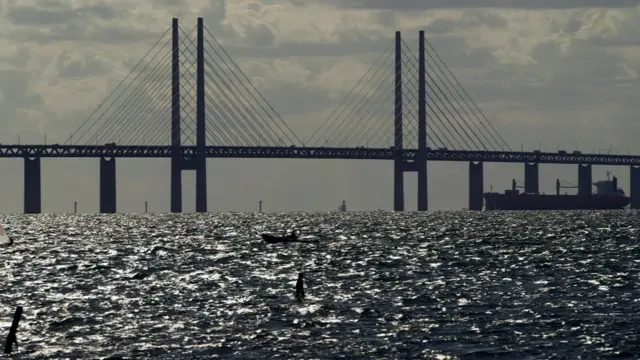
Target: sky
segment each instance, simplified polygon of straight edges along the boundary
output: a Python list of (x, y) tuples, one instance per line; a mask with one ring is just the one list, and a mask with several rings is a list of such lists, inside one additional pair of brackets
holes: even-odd
[[(345, 97), (400, 30), (408, 43), (415, 43), (419, 30), (424, 30), (427, 38), (500, 134), (514, 150), (573, 150), (640, 154), (639, 133), (640, 8), (634, 0), (542, 1), (506, 0), (326, 0), (202, 1), (158, 0), (46, 1), (6, 0), (0, 6), (0, 143), (62, 143), (82, 124), (178, 16), (184, 29), (194, 27), (198, 16), (274, 108), (300, 138), (309, 138)], [(391, 161), (239, 159), (212, 159), (208, 161), (208, 202), (210, 211), (255, 211), (262, 199), (264, 211), (334, 211), (344, 199), (349, 209), (393, 209), (393, 167)], [(76, 200), (79, 212), (98, 212), (98, 159), (42, 159), (43, 212), (71, 212)], [(145, 200), (152, 212), (169, 211), (169, 160), (117, 159), (118, 212), (143, 212)], [(429, 163), (429, 208), (435, 210), (467, 208), (468, 180), (467, 163)], [(0, 213), (23, 211), (23, 164), (21, 159), (0, 159)], [(485, 164), (485, 191), (509, 188), (512, 178), (523, 180), (523, 164)], [(540, 171), (541, 191), (553, 192), (556, 178), (576, 182), (578, 169), (570, 165), (542, 165)], [(184, 172), (184, 210), (195, 210), (194, 172)], [(405, 174), (406, 210), (416, 209), (416, 173)], [(611, 170), (628, 193), (628, 168), (595, 166), (594, 180)]]

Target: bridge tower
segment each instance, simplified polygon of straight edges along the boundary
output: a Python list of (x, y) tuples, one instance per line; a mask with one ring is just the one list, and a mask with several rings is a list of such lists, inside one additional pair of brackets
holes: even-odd
[(203, 30), (203, 20), (200, 16), (197, 21), (196, 81), (196, 151), (188, 157), (183, 157), (181, 153), (181, 120), (180, 87), (179, 34), (178, 19), (174, 18), (172, 22), (172, 67), (171, 142), (172, 146), (171, 165), (170, 208), (171, 212), (182, 212), (182, 170), (196, 170), (196, 212), (207, 212), (206, 164), (205, 109), (204, 37)]
[(426, 103), (427, 99), (426, 88), (426, 68), (424, 31), (419, 31), (418, 82), (418, 155), (415, 161), (408, 161), (402, 158), (403, 136), (402, 73), (402, 43), (401, 32), (397, 31), (395, 41), (395, 98), (394, 131), (394, 148), (396, 152), (394, 160), (394, 211), (404, 211), (404, 172), (418, 172), (418, 195), (417, 203), (418, 211), (428, 211), (427, 150), (427, 142)]

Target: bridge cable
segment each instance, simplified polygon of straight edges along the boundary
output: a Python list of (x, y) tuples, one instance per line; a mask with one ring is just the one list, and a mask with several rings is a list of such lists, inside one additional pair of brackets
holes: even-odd
[[(379, 90), (379, 95), (370, 97), (369, 101), (365, 102), (365, 107), (357, 112), (361, 113), (360, 118), (361, 123), (359, 127), (353, 126), (350, 131), (342, 133), (342, 136), (346, 139), (350, 139), (350, 146), (354, 146), (359, 144), (363, 146), (369, 147), (369, 144), (359, 142), (364, 139), (365, 141), (375, 135), (380, 130), (380, 126), (390, 122), (388, 118), (392, 118), (392, 111), (388, 112), (382, 110), (383, 107), (387, 107), (390, 105), (384, 101), (392, 98), (394, 90), (395, 89), (386, 87), (376, 86)], [(369, 106), (366, 106), (369, 102), (373, 103)], [(383, 115), (382, 119), (377, 115)], [(358, 123), (355, 120), (353, 124)]]
[[(207, 133), (215, 139), (212, 144), (232, 146), (236, 146), (240, 145), (244, 142), (250, 144), (249, 138), (253, 138), (253, 142), (257, 143), (255, 135), (250, 132), (244, 132), (239, 127), (240, 123), (240, 119), (227, 102), (217, 101), (209, 94), (215, 92), (215, 88), (211, 85), (210, 81), (205, 81), (205, 104), (206, 112), (205, 116), (208, 124), (214, 127), (220, 133), (220, 137), (224, 137), (227, 141), (216, 141), (217, 137), (214, 135), (209, 127), (205, 126)], [(207, 69), (207, 65), (216, 75), (217, 73), (207, 59), (207, 55), (211, 56), (205, 46), (203, 50), (205, 71), (205, 80), (210, 80), (219, 86), (218, 81)], [(188, 48), (193, 62), (197, 61), (197, 55), (194, 54), (193, 47), (197, 49), (197, 45), (189, 38), (190, 43), (194, 46)], [(217, 122), (206, 116), (213, 114), (222, 119), (227, 119), (227, 122)], [(232, 104), (227, 92), (221, 92), (218, 94), (227, 99)], [(228, 136), (224, 136), (220, 130), (228, 132)], [(228, 120), (230, 116), (235, 118), (236, 122)], [(228, 140), (230, 136), (233, 140)]]
[[(414, 105), (413, 107), (409, 107), (409, 111), (413, 111), (412, 114), (416, 120), (418, 117), (418, 112), (417, 105), (419, 101), (419, 90), (416, 81), (409, 81), (405, 87), (406, 94), (404, 96), (409, 105)], [(451, 140), (446, 136), (446, 132), (442, 130), (440, 122), (436, 121), (427, 121), (428, 138), (431, 133), (438, 134), (441, 134), (436, 137), (441, 144), (447, 144), (439, 138), (443, 135), (450, 145), (452, 144)], [(444, 113), (437, 102), (426, 101), (426, 110), (430, 111), (426, 114), (428, 119), (435, 120), (439, 119), (433, 115), (437, 115), (434, 106), (445, 118), (452, 126), (449, 119)], [(408, 72), (413, 71), (418, 72), (416, 62), (405, 63), (405, 59), (403, 62), (404, 67)], [(416, 143), (413, 147), (417, 148), (417, 137), (418, 131), (417, 127), (418, 123), (417, 120), (409, 123), (413, 129), (416, 135), (415, 138)], [(403, 53), (408, 52), (406, 44), (402, 49)], [(453, 138), (457, 144), (461, 147), (459, 142), (454, 135)], [(414, 54), (410, 53), (411, 57), (416, 58)], [(425, 90), (429, 90), (428, 86)], [(407, 58), (407, 55), (402, 58)], [(453, 135), (450, 132), (449, 135)]]
[[(166, 30), (154, 44), (145, 54), (134, 66), (132, 70), (122, 79), (116, 87), (112, 90), (104, 101), (96, 107), (96, 108), (89, 116), (70, 136), (65, 142), (64, 145), (68, 144), (72, 141), (74, 136), (85, 126), (102, 107), (106, 102), (124, 83), (133, 73), (134, 71), (147, 57), (165, 37), (170, 31), (172, 27), (168, 27)], [(133, 81), (141, 74), (139, 73), (134, 77)], [(98, 117), (94, 122), (94, 123), (101, 119)]]
[[(373, 128), (369, 125), (377, 120), (374, 115), (380, 112), (381, 107), (385, 106), (385, 101), (391, 97), (388, 93), (389, 90), (387, 86), (383, 86), (387, 79), (382, 78), (371, 85), (366, 95), (357, 107), (353, 107), (351, 111), (347, 116), (347, 120), (343, 121), (341, 128), (337, 128), (331, 136), (336, 135), (336, 138), (343, 139), (343, 144), (348, 147), (357, 146), (360, 139), (353, 138), (358, 134), (364, 135)], [(384, 77), (387, 73), (383, 71), (382, 73)], [(348, 140), (352, 143), (347, 144)]]
[[(407, 105), (413, 105), (408, 108), (407, 113), (411, 119), (418, 119), (418, 90), (415, 84), (410, 83), (406, 85), (413, 86), (413, 91), (408, 92), (411, 89), (407, 89), (407, 93), (403, 98), (407, 103)], [(431, 144), (437, 145), (434, 147), (440, 147), (446, 143), (439, 138), (443, 133), (438, 122), (434, 121), (427, 121), (427, 138)], [(413, 136), (414, 143), (410, 143), (408, 144), (411, 148), (411, 144), (413, 144), (413, 148), (418, 148), (418, 127), (417, 121), (411, 121), (406, 125), (410, 125), (413, 131), (414, 137)], [(435, 112), (431, 106), (430, 102), (426, 102), (426, 109), (430, 111), (427, 115)], [(449, 140), (446, 136), (445, 139)]]
[[(355, 85), (332, 112), (314, 132), (310, 137), (309, 142), (311, 142), (322, 129), (324, 133), (326, 133), (325, 126), (331, 119), (335, 120), (334, 115), (336, 115), (336, 118), (340, 116), (349, 105), (350, 104), (344, 105), (347, 101), (352, 102), (351, 97), (357, 89), (361, 89), (359, 86), (368, 76), (373, 70), (377, 68), (377, 64), (380, 60), (384, 58), (390, 48), (392, 48), (393, 43), (391, 43), (376, 59), (373, 64), (369, 67), (365, 73), (358, 81)], [(317, 146), (317, 142), (313, 144)], [(329, 128), (333, 127), (330, 124)]]
[[(236, 79), (240, 82), (240, 79), (237, 74), (239, 73), (246, 80), (257, 95), (266, 105), (268, 108), (283, 125), (287, 129), (294, 139), (291, 138), (287, 132), (283, 131), (278, 122), (273, 120), (274, 124), (280, 129), (287, 138), (287, 140), (291, 141), (293, 145), (304, 145), (303, 143), (291, 129), (278, 113), (276, 112), (252, 83), (246, 75), (239, 67), (235, 61), (233, 60), (222, 46), (206, 27), (205, 28), (206, 32), (210, 35), (212, 40), (218, 45), (221, 51), (225, 54), (228, 59), (234, 66), (236, 71), (232, 72)], [(256, 97), (252, 94), (250, 95), (257, 101)], [(268, 116), (272, 119), (274, 118), (271, 115)]]
[[(428, 121), (427, 127), (435, 127), (443, 134), (447, 133), (453, 138), (460, 148), (464, 148), (458, 140), (459, 139), (465, 142), (464, 138), (450, 119), (440, 105), (444, 105), (444, 102), (440, 101), (439, 102), (433, 101), (427, 101), (426, 106), (430, 111), (430, 113), (426, 115), (433, 120), (441, 120), (441, 119), (434, 110), (434, 108), (438, 110), (446, 122), (450, 125), (450, 129), (446, 132), (441, 129), (437, 121)], [(414, 91), (412, 93), (416, 102), (419, 101), (418, 96), (418, 92), (417, 86), (414, 82), (410, 82), (408, 85), (412, 87)], [(426, 89), (430, 92), (426, 95), (431, 95), (438, 100), (441, 100), (439, 94), (427, 84)], [(418, 70), (415, 62), (411, 62), (404, 65), (410, 70), (413, 70), (417, 72)], [(445, 138), (449, 139), (450, 138), (445, 135)], [(415, 57), (412, 53), (411, 55)]]
[(377, 103), (376, 110), (384, 103), (384, 99), (380, 99), (383, 95), (379, 92), (384, 88), (380, 85), (384, 82), (384, 77), (380, 77), (379, 74), (386, 75), (386, 68), (390, 65), (389, 57), (386, 57), (386, 61), (376, 67), (368, 80), (360, 86), (358, 92), (351, 97), (349, 102), (331, 124), (331, 126), (326, 128), (324, 136), (328, 143), (338, 146), (341, 145), (347, 147), (354, 145), (348, 144), (348, 136), (353, 130), (358, 128), (358, 123), (366, 116), (362, 114), (364, 109), (373, 109), (372, 103)]
[[(453, 109), (453, 110), (464, 123), (464, 120), (461, 115), (446, 95), (442, 90), (436, 81), (431, 75), (431, 72), (427, 71), (425, 75), (427, 80), (428, 79), (432, 81), (426, 81), (426, 87), (430, 90), (428, 94), (431, 95), (435, 95), (435, 97), (439, 102), (443, 104), (447, 112), (462, 131), (475, 147), (479, 147), (474, 140), (474, 137), (470, 136), (465, 126), (461, 125), (455, 115), (451, 112), (450, 108), (446, 106), (447, 102)], [(414, 57), (414, 60), (418, 60), (414, 54), (410, 54)], [(444, 102), (442, 98), (443, 98), (444, 96)], [(443, 114), (445, 117), (447, 116)]]
[[(260, 146), (260, 138), (267, 146), (270, 140), (275, 145), (282, 141), (272, 128), (268, 127), (269, 120), (267, 120), (261, 115), (259, 110), (252, 103), (238, 88), (233, 80), (227, 75), (223, 76), (219, 74), (211, 63), (205, 57), (205, 62), (218, 77), (217, 81), (212, 75), (210, 77), (218, 88), (224, 87), (228, 91), (220, 90), (219, 94), (227, 100), (229, 105), (227, 108), (237, 122), (238, 126), (243, 126), (245, 131), (250, 135), (248, 136), (254, 138), (255, 143), (247, 146)], [(257, 115), (267, 126), (265, 126), (259, 121), (255, 122), (250, 119)], [(216, 66), (222, 74), (226, 73), (220, 66)], [(228, 66), (217, 52), (213, 50), (227, 67)], [(205, 48), (205, 53), (213, 58), (213, 57)], [(256, 125), (261, 126), (260, 130), (256, 129)], [(232, 87), (240, 93), (234, 93)], [(214, 60), (213, 64), (219, 64)], [(253, 108), (249, 109), (247, 104)], [(233, 98), (228, 95), (233, 94)], [(249, 128), (253, 130), (252, 134)], [(229, 66), (229, 70), (232, 70)], [(235, 108), (235, 112), (232, 108)]]
[[(146, 115), (148, 121), (149, 112), (153, 111), (159, 101), (159, 92), (165, 90), (163, 84), (158, 80), (165, 76), (164, 68), (170, 65), (169, 53), (156, 65), (151, 69), (150, 73), (135, 86), (133, 93), (128, 96), (123, 104), (119, 105), (109, 117), (98, 129), (90, 139), (97, 145), (106, 143), (109, 139), (113, 142), (123, 142), (118, 138), (123, 134), (132, 135), (136, 133), (136, 130), (145, 124), (144, 120)], [(144, 145), (134, 143), (131, 145)], [(134, 129), (129, 129), (132, 125)]]
[[(182, 35), (186, 40), (182, 49), (184, 49), (184, 57), (189, 63), (187, 69), (188, 80), (184, 84), (185, 92), (192, 100), (186, 103), (188, 107), (191, 123), (196, 129), (190, 128), (197, 139), (197, 53), (196, 55), (197, 46), (193, 41), (191, 37), (196, 28), (195, 28), (188, 34)], [(204, 91), (205, 99), (205, 146), (207, 142), (212, 145), (219, 144), (223, 145), (226, 144), (239, 142), (237, 137), (232, 133), (228, 129), (225, 123), (220, 126), (214, 122), (206, 126), (207, 122), (207, 115), (218, 114), (218, 112), (212, 110), (211, 98), (206, 90), (210, 87), (207, 81), (206, 62), (206, 56), (203, 60), (205, 67), (204, 69), (205, 73)], [(221, 127), (228, 132), (221, 131)], [(210, 129), (212, 125), (214, 129)]]
[[(171, 64), (169, 59), (166, 63), (157, 65), (149, 76), (144, 81), (140, 83), (136, 92), (127, 99), (127, 103), (123, 104), (96, 133), (93, 138), (96, 144), (103, 144), (109, 141), (121, 144), (142, 145), (146, 145), (143, 139), (136, 141), (140, 134), (147, 135), (157, 129), (149, 123), (157, 123), (157, 116), (158, 110), (163, 108), (162, 104), (163, 98), (160, 93), (165, 91), (164, 98), (170, 97), (170, 93), (166, 94), (167, 87), (160, 80), (167, 75), (163, 69)], [(123, 121), (124, 125), (118, 126)], [(170, 125), (167, 121), (165, 126)]]
[[(433, 68), (434, 62), (439, 71), (429, 72), (429, 77), (437, 87), (439, 82), (432, 78), (430, 74), (435, 74), (435, 76), (442, 86), (457, 104), (459, 100), (451, 90), (451, 86), (456, 90), (454, 84), (444, 75), (441, 77), (440, 73), (442, 70), (432, 57), (428, 50), (425, 50), (425, 59), (429, 66)], [(469, 114), (464, 106), (460, 107), (460, 110), (467, 116), (462, 116), (458, 110), (458, 106), (454, 106), (455, 111), (469, 129), (473, 128), (478, 129), (480, 134), (484, 140), (483, 142), (476, 133), (476, 138), (481, 144), (485, 150), (490, 150), (491, 147), (496, 146), (486, 136), (479, 127), (477, 123), (471, 120), (472, 116)], [(451, 103), (448, 96), (443, 92), (444, 97)], [(460, 100), (468, 107), (468, 103), (463, 99)], [(485, 142), (489, 142), (489, 147), (485, 146)]]
[[(508, 146), (500, 136), (491, 123), (486, 117), (468, 94), (464, 88), (453, 74), (435, 51), (427, 41), (428, 48), (424, 51), (429, 52), (430, 47), (435, 56), (429, 56), (431, 60), (440, 71), (442, 71), (443, 75), (452, 86), (454, 88), (455, 92), (461, 100), (467, 107), (477, 120), (476, 125), (477, 129), (481, 125), (484, 133), (488, 134), (495, 143), (498, 150), (504, 150), (505, 145), (508, 149)], [(477, 111), (473, 111), (472, 107), (469, 103), (466, 98), (470, 100)], [(484, 122), (478, 115), (478, 112), (484, 118)], [(487, 123), (493, 130), (493, 132), (487, 128)], [(461, 90), (467, 97), (462, 96)], [(447, 78), (453, 78), (453, 82)], [(498, 140), (494, 134), (497, 135), (500, 140)]]
[[(389, 61), (388, 57), (386, 62), (376, 67), (371, 79), (369, 79), (366, 83), (373, 82), (361, 99), (357, 100), (358, 104), (355, 106), (351, 106), (355, 99), (355, 95), (350, 101), (344, 109), (348, 108), (351, 110), (346, 114), (346, 118), (341, 120), (339, 123), (337, 121), (332, 124), (339, 124), (330, 134), (325, 134), (328, 138), (332, 138), (333, 144), (337, 144), (342, 141), (333, 140), (338, 133), (344, 134), (344, 128), (353, 126), (356, 122), (352, 121), (354, 112), (356, 113), (364, 107), (368, 106), (372, 96), (378, 92), (374, 89), (379, 88), (379, 85), (382, 80), (371, 80), (375, 77), (383, 70), (382, 74), (385, 74), (386, 67), (381, 65), (388, 65)], [(360, 95), (360, 94), (366, 86), (362, 86), (356, 95)], [(327, 133), (331, 128), (332, 127), (327, 128)], [(337, 139), (342, 140), (338, 136)], [(370, 92), (373, 90), (373, 94)]]
[[(230, 106), (235, 108), (235, 111), (229, 107), (229, 112), (233, 114), (239, 125), (245, 126), (245, 131), (251, 134), (248, 127), (254, 130), (253, 136), (256, 140), (255, 146), (259, 146), (261, 141), (256, 138), (260, 136), (266, 145), (271, 141), (276, 145), (282, 141), (277, 134), (273, 135), (276, 132), (271, 128), (266, 127), (258, 121), (250, 121), (254, 116), (258, 115), (262, 121), (268, 125), (269, 121), (264, 118), (256, 107), (240, 90), (232, 79), (227, 75), (223, 76), (218, 74), (218, 72), (205, 57), (205, 62), (209, 65), (210, 69), (218, 76), (218, 80), (210, 76), (213, 80), (218, 88), (223, 87), (227, 90), (221, 90), (220, 94), (228, 101)], [(219, 53), (214, 50), (212, 50), (229, 69), (233, 70), (225, 61)], [(217, 66), (221, 74), (226, 74), (221, 66)], [(214, 58), (205, 47), (205, 53), (212, 58)], [(236, 101), (233, 101), (227, 94), (233, 94)], [(262, 131), (256, 129), (256, 125), (260, 125)], [(214, 60), (213, 63), (218, 65), (218, 62)], [(206, 42), (209, 46), (214, 47), (207, 42)], [(234, 92), (233, 89), (237, 90), (238, 93)], [(237, 116), (239, 112), (243, 115)], [(248, 108), (248, 104), (253, 109)], [(269, 139), (264, 134), (266, 133)]]
[[(402, 96), (408, 103), (408, 105), (414, 105), (414, 107), (409, 107), (409, 111), (413, 111), (412, 114), (416, 120), (418, 117), (418, 113), (417, 104), (419, 100), (419, 91), (416, 82), (409, 81), (403, 89), (407, 93)], [(429, 136), (433, 133), (440, 145), (448, 145), (452, 148), (455, 148), (450, 139), (446, 136), (446, 132), (442, 130), (438, 121), (427, 121), (427, 129), (428, 131), (427, 138), (435, 143), (434, 139)], [(434, 119), (433, 116), (436, 112), (432, 104), (443, 114), (444, 114), (438, 104), (435, 102), (426, 101), (426, 108), (428, 111), (427, 115), (428, 119)], [(418, 71), (414, 61), (409, 64), (405, 64), (404, 68), (410, 71)], [(417, 135), (418, 132), (417, 125), (417, 120), (409, 123)], [(441, 141), (440, 136), (443, 136), (448, 142)], [(453, 138), (461, 148), (461, 145), (453, 135)], [(417, 136), (416, 141), (415, 148), (417, 148)], [(403, 52), (406, 51), (406, 43)], [(449, 122), (448, 118), (445, 119)]]
[(467, 99), (473, 104), (477, 111), (485, 121), (483, 124), (488, 124), (508, 151), (512, 151), (511, 150), (507, 142), (503, 139), (499, 133), (477, 105), (469, 95), (462, 85), (460, 84), (458, 80), (446, 64), (441, 58), (432, 46), (429, 41), (425, 39), (425, 43), (429, 49), (430, 49), (434, 52), (435, 56), (439, 61), (442, 66), (450, 75), (454, 80), (454, 81), (459, 87), (463, 94), (466, 95)]
[[(138, 106), (144, 103), (144, 109), (150, 107), (153, 101), (157, 101), (156, 97), (143, 94), (144, 87), (151, 87), (151, 91), (155, 93), (160, 89), (157, 79), (162, 76), (162, 72), (157, 71), (159, 67), (163, 67), (161, 62), (155, 66), (135, 87), (131, 83), (128, 89), (135, 88), (125, 99), (123, 104), (117, 105), (113, 111), (98, 128), (88, 140), (88, 142), (96, 145), (103, 144), (110, 141), (114, 142), (118, 140), (115, 136), (125, 130), (132, 126), (140, 125), (144, 120), (144, 116), (149, 114)], [(119, 128), (120, 132), (113, 131)]]

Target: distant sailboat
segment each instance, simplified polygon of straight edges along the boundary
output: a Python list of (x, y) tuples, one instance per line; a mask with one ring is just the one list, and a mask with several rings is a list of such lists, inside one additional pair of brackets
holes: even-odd
[(11, 238), (7, 235), (1, 224), (0, 227), (0, 244), (12, 244), (13, 242)]

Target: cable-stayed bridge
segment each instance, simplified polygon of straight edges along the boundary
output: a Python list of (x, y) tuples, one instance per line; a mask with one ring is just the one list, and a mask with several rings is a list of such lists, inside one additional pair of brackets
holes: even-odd
[(591, 189), (591, 165), (629, 165), (631, 169), (631, 207), (640, 209), (640, 156), (536, 152), (514, 152), (467, 93), (420, 31), (417, 44), (407, 44), (399, 32), (360, 81), (335, 110), (307, 140), (303, 141), (271, 106), (199, 19), (194, 29), (183, 29), (176, 18), (168, 29), (129, 74), (63, 144), (45, 145), (0, 145), (0, 157), (24, 158), (24, 213), (41, 212), (41, 159), (47, 157), (100, 158), (100, 213), (116, 213), (116, 158), (171, 158), (171, 212), (182, 212), (182, 170), (196, 170), (196, 212), (207, 212), (206, 158), (392, 159), (394, 166), (394, 211), (404, 211), (404, 172), (418, 172), (418, 211), (428, 210), (427, 185), (427, 161), (464, 161), (469, 163), (469, 210), (481, 210), (482, 204), (484, 162), (524, 163), (525, 192), (538, 192), (538, 167), (540, 163), (577, 164), (580, 189)]

